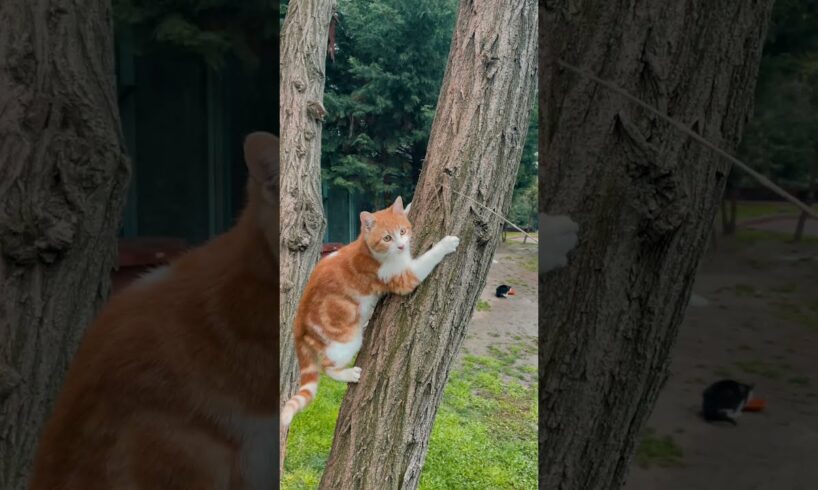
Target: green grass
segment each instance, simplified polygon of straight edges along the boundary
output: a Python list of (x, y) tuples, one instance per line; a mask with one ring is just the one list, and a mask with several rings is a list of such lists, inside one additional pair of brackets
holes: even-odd
[(797, 304), (787, 301), (781, 301), (773, 303), (778, 318), (801, 325), (818, 333), (818, 299), (808, 304)]
[(733, 287), (735, 295), (742, 297), (746, 297), (755, 295), (757, 291), (754, 287), (749, 285), (743, 284), (738, 284)]
[[(741, 242), (748, 244), (752, 244), (760, 242), (768, 241), (791, 242), (793, 237), (793, 233), (787, 232), (788, 233), (759, 230), (746, 228), (740, 228), (736, 230), (736, 238)], [(818, 244), (818, 237), (808, 235), (804, 235), (802, 238), (801, 243), (808, 244)]]
[[(507, 240), (518, 239), (522, 240), (524, 236), (522, 232), (516, 231), (511, 232), (506, 233)], [(538, 232), (530, 232), (527, 234), (531, 237), (534, 237), (534, 239), (538, 239)], [(526, 243), (532, 243), (529, 237)]]
[(801, 211), (790, 203), (784, 202), (750, 201), (739, 201), (736, 208), (737, 216), (737, 222), (768, 216), (782, 215), (785, 216), (797, 216)]
[(476, 310), (481, 312), (484, 311), (490, 311), (491, 307), (489, 303), (485, 300), (481, 299), (479, 299), (476, 306)]
[[(435, 421), (419, 488), (423, 490), (464, 489), (527, 489), (537, 487), (537, 424), (536, 369), (531, 366), (518, 366), (521, 356), (536, 350), (536, 346), (519, 343), (508, 347), (491, 349), (491, 356), (464, 355), (462, 366), (451, 373)], [(290, 432), (284, 473), (281, 484), (283, 490), (316, 489), (330, 449), (339, 407), (346, 388), (345, 384), (322, 377), (318, 395), (313, 404), (295, 418)]]
[(652, 429), (648, 428), (643, 435), (638, 446), (636, 454), (636, 460), (640, 467), (647, 468), (654, 466), (666, 467), (681, 466), (683, 461), (683, 452), (680, 446), (676, 443), (671, 435), (660, 436)]
[(782, 364), (775, 365), (764, 361), (756, 360), (752, 360), (748, 361), (738, 361), (734, 363), (736, 367), (744, 373), (756, 375), (772, 379), (779, 379), (789, 370), (789, 366)]

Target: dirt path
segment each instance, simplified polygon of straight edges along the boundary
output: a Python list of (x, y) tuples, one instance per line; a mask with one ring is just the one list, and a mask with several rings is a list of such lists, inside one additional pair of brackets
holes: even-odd
[[(798, 221), (798, 217), (788, 216), (772, 216), (774, 217), (761, 218), (748, 221), (742, 225), (756, 230), (765, 231), (787, 234), (793, 234)], [(804, 226), (804, 235), (809, 236), (818, 237), (818, 220), (812, 219), (806, 219)]]
[[(693, 292), (708, 304), (689, 307), (673, 355), (671, 374), (648, 423), (654, 435), (649, 437), (635, 460), (625, 490), (725, 489), (747, 490), (760, 489), (804, 490), (818, 488), (818, 278), (818, 244), (804, 244), (795, 246), (779, 242), (757, 242), (753, 244), (723, 241), (717, 251), (709, 253), (702, 262)], [(702, 391), (709, 383), (725, 377), (756, 384), (756, 394), (768, 402), (765, 412), (742, 414), (737, 426), (704, 423), (698, 416)]]
[[(532, 348), (522, 353), (518, 362), (524, 365), (536, 367), (537, 363), (536, 350), (538, 330), (537, 321), (538, 316), (537, 293), (537, 244), (530, 243), (504, 242), (499, 246), (490, 269), (485, 288), (480, 297), (480, 304), (470, 323), (465, 341), (459, 355), (470, 354), (483, 356), (492, 354), (491, 349), (523, 344)], [(495, 289), (503, 283), (514, 288), (516, 294), (505, 299), (495, 297)]]

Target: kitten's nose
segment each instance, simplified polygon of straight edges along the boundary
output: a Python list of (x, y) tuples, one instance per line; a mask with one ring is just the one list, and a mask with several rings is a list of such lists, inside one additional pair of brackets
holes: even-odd
[(401, 244), (402, 245), (398, 245), (398, 247), (397, 247), (399, 251), (403, 251), (405, 247), (405, 245)]

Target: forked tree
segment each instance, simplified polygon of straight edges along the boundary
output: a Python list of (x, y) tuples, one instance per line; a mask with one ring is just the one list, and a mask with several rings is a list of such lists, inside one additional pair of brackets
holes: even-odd
[(413, 254), (420, 254), (445, 235), (457, 235), (461, 240), (458, 251), (444, 260), (424, 283), (409, 297), (387, 296), (369, 322), (357, 363), (362, 369), (361, 382), (350, 386), (341, 406), (331, 453), (319, 488), (326, 489), (376, 488), (380, 489), (417, 488), (436, 412), (455, 357), (461, 345), (500, 238), (503, 221), (486, 209), (507, 214), (527, 131), (536, 83), (536, 2), (532, 0), (506, 0), (497, 2), (462, 0), (460, 5), (448, 62), (424, 164), (410, 212), (414, 233)]
[(0, 488), (12, 490), (24, 488), (39, 433), (83, 332), (109, 294), (110, 276), (116, 257), (116, 236), (126, 193), (130, 165), (124, 153), (114, 81), (113, 25), (109, 0), (82, 0), (67, 8), (44, 1), (6, 0), (0, 3), (0, 165)]
[[(281, 171), (280, 204), (280, 340), (280, 399), (282, 404), (289, 400), (297, 388), (298, 372), (293, 343), (292, 323), (301, 295), (318, 257), (326, 224), (323, 212), (320, 179), (321, 133), (324, 111), (322, 103), (325, 83), (325, 64), (330, 23), (335, 9), (335, 0), (297, 0), (289, 3), (281, 35), (280, 106)], [(283, 469), (287, 437), (287, 430), (282, 430), (280, 436), (280, 464)]]
[(617, 94), (566, 67), (565, 62), (611, 81), (641, 100), (667, 113), (711, 142), (734, 153), (751, 108), (765, 32), (773, 1), (715, 2), (704, 0), (663, 1), (651, 0), (630, 3), (559, 0), (540, 4), (540, 191), (542, 212), (571, 215), (582, 226), (578, 245), (567, 268), (540, 277), (540, 423), (540, 488), (582, 490), (619, 488), (624, 481), (638, 437), (667, 376), (671, 350), (690, 297), (692, 284), (725, 188), (729, 164), (670, 125)]

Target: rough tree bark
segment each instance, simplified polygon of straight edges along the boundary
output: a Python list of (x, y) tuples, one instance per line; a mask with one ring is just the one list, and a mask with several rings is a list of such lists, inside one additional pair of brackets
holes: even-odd
[(124, 151), (115, 92), (113, 30), (109, 0), (84, 0), (68, 6), (44, 0), (5, 0), (0, 5), (0, 204), (0, 489), (18, 489), (24, 486), (40, 429), (83, 332), (108, 295), (116, 253), (116, 237), (130, 169)]
[[(300, 0), (290, 2), (281, 35), (280, 64), (281, 215), (280, 260), (280, 398), (282, 406), (294, 393), (297, 387), (298, 371), (293, 344), (292, 323), (303, 289), (319, 255), (325, 226), (320, 183), (321, 131), (324, 117), (323, 100), (329, 24), (336, 6), (335, 0)], [(282, 430), (280, 436), (280, 468), (282, 472), (288, 431)]]
[(409, 213), (415, 232), (413, 251), (418, 255), (447, 234), (462, 238), (457, 252), (446, 258), (416, 292), (406, 297), (390, 296), (373, 312), (357, 362), (363, 371), (359, 384), (350, 386), (341, 407), (332, 448), (320, 487), (324, 489), (412, 489), (417, 488), (435, 415), (455, 356), (462, 342), (501, 235), (502, 221), (472, 200), (500, 213), (507, 213), (527, 131), (536, 82), (536, 13), (534, 0), (508, 0), (499, 2), (461, 0), (454, 36), (423, 169)]
[(752, 104), (755, 82), (772, 0), (732, 2), (646, 0), (623, 2), (560, 0), (540, 4), (540, 132), (540, 180), (541, 210), (553, 214), (568, 214), (581, 224), (579, 244), (565, 269), (540, 277), (540, 487), (552, 489), (618, 489), (624, 481), (637, 438), (666, 378), (671, 349), (690, 296), (692, 283), (723, 193), (729, 164), (655, 117), (607, 89), (558, 65), (559, 58), (607, 79), (677, 119), (728, 151), (735, 150)]

